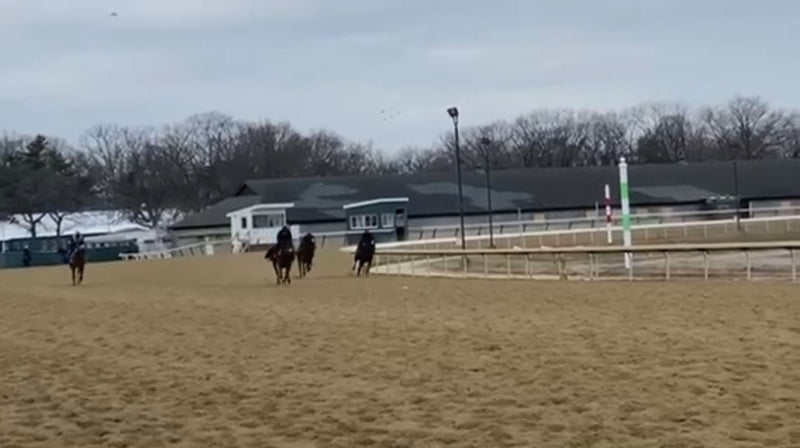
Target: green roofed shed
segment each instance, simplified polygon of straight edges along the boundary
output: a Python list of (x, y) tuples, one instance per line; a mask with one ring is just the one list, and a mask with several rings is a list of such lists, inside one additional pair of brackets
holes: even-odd
[(408, 205), (409, 199), (405, 197), (389, 197), (385, 198), (379, 198), (347, 204), (342, 207), (345, 213), (347, 229), (347, 244), (356, 244), (365, 230), (369, 230), (374, 236), (376, 242), (404, 241), (407, 236), (408, 214)]

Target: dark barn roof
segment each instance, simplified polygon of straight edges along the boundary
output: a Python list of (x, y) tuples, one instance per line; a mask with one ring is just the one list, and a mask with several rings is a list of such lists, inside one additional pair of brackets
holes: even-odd
[[(227, 213), (259, 202), (268, 203), (293, 202), (296, 206), (287, 212), (289, 221), (295, 223), (326, 222), (343, 220), (345, 216), (342, 206), (348, 203), (386, 197), (409, 197), (409, 218), (458, 214), (458, 193), (455, 173), (446, 172), (395, 176), (366, 176), (268, 179), (246, 181), (235, 195), (175, 225), (174, 229), (228, 225)], [(603, 202), (603, 185), (611, 185), (613, 203), (618, 205), (618, 166), (600, 167), (517, 169), (492, 172), (492, 199), (494, 212), (535, 211), (592, 208), (596, 202)], [(735, 195), (733, 162), (706, 162), (689, 164), (629, 165), (630, 203), (635, 206), (684, 204), (701, 201), (712, 196)], [(800, 198), (800, 160), (738, 161), (739, 194), (746, 199), (763, 199)], [(484, 174), (476, 172), (463, 172), (464, 207), (467, 214), (486, 213), (486, 192)]]

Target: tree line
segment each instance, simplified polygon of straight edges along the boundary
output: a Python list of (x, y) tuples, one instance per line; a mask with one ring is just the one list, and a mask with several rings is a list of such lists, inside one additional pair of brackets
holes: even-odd
[[(74, 148), (61, 139), (44, 136), (7, 136), (0, 140), (0, 217), (15, 216), (35, 237), (38, 225), (45, 216), (50, 216), (58, 226), (68, 214), (86, 210), (113, 209), (122, 211), (130, 221), (153, 228), (163, 226), (184, 213), (197, 211), (230, 195), (244, 179), (265, 178), (352, 175), (386, 175), (454, 170), (454, 132), (448, 132), (428, 147), (406, 148), (391, 156), (323, 129), (302, 134), (287, 123), (240, 121), (219, 113), (207, 113), (161, 128), (100, 125), (86, 131)], [(675, 104), (647, 104), (620, 111), (537, 110), (510, 121), (502, 121), (461, 129), (460, 142), (464, 169), (528, 167), (567, 167), (612, 165), (623, 155), (634, 163), (663, 163), (800, 157), (800, 112), (775, 109), (758, 97), (736, 97), (724, 105), (691, 109)]]

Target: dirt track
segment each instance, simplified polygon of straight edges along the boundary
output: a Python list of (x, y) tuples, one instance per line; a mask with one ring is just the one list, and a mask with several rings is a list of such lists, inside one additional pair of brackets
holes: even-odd
[(287, 288), (275, 288), (259, 255), (88, 266), (86, 286), (70, 288), (67, 268), (0, 272), (0, 447), (153, 446), (351, 447), (356, 446), (415, 447), (453, 446), (598, 447), (800, 446), (800, 287), (789, 285), (710, 283), (608, 283), (453, 280), (393, 278), (348, 279), (349, 262), (337, 253), (322, 253), (317, 272)]

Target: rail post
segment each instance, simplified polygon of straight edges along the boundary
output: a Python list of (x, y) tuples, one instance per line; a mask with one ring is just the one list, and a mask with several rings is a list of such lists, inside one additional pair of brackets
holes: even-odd
[(628, 271), (628, 278), (629, 282), (632, 282), (634, 278), (634, 261), (633, 263), (634, 253), (630, 251), (630, 263)]
[(557, 275), (560, 277), (561, 272), (560, 267), (558, 260), (557, 254), (552, 252), (553, 262), (556, 269)]
[(507, 276), (511, 276), (511, 256), (510, 254), (506, 254), (506, 272)]
[(484, 268), (484, 275), (487, 276), (488, 276), (489, 272), (488, 265), (488, 261), (487, 256), (488, 255), (484, 254), (482, 256)]
[(745, 249), (744, 251), (746, 259), (746, 276), (748, 281), (751, 280), (751, 268), (752, 264), (751, 261), (751, 257), (749, 251)]
[(594, 253), (590, 252), (588, 253), (589, 261), (589, 269), (588, 278), (593, 281), (594, 275)]
[(665, 277), (667, 281), (670, 280), (671, 276), (671, 269), (670, 256), (669, 251), (664, 251), (665, 263)]
[(704, 250), (703, 252), (704, 260), (704, 280), (708, 280), (709, 276), (709, 262), (708, 251)]
[(797, 273), (796, 260), (795, 251), (794, 249), (790, 249), (790, 255), (792, 267), (792, 281), (795, 282), (797, 281)]
[(525, 271), (526, 276), (532, 276), (531, 270), (530, 267), (530, 254), (526, 254), (525, 259)]

